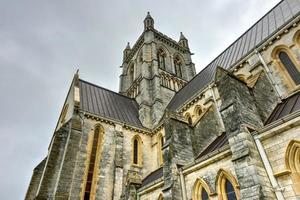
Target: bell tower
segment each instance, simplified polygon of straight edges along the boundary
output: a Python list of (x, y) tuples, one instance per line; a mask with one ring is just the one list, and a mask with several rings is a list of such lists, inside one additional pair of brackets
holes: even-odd
[(154, 28), (154, 21), (149, 12), (144, 20), (144, 30), (142, 34), (133, 46), (131, 48), (129, 42), (123, 52), (122, 74), (120, 76), (120, 87), (119, 92), (136, 100), (139, 106), (139, 117), (144, 126), (148, 128), (152, 128), (159, 123), (164, 113), (166, 107), (174, 95), (179, 90), (190, 80), (194, 77), (196, 73), (194, 64), (191, 59), (191, 53), (188, 45), (188, 41), (181, 32), (179, 42), (170, 38), (158, 31)]

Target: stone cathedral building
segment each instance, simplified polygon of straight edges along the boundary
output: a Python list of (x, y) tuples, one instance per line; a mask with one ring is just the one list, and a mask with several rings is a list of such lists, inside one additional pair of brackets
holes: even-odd
[(123, 52), (122, 74), (120, 76), (120, 88), (118, 93), (106, 89), (81, 79), (78, 73), (75, 74), (69, 90), (46, 156), (34, 169), (25, 199), (30, 200), (34, 199), (109, 200), (203, 200), (265, 199), (292, 200), (300, 199), (300, 4), (300, 0), (283, 0), (267, 13), (201, 71), (197, 75), (192, 60), (187, 38), (181, 33), (179, 41), (175, 41), (157, 30), (149, 13), (144, 20), (144, 31), (131, 48), (129, 43)]

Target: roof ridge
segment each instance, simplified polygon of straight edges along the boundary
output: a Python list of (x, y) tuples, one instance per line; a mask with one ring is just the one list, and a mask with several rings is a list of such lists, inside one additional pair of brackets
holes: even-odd
[(82, 79), (79, 79), (79, 81), (81, 81), (96, 87), (99, 88), (100, 88), (107, 91), (118, 95), (126, 98), (135, 102), (136, 102), (135, 99), (129, 97), (114, 91), (103, 87), (90, 82)]

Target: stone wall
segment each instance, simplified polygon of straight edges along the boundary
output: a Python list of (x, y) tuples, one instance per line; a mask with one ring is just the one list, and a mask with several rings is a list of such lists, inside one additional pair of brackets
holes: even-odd
[[(220, 156), (216, 155), (209, 158), (207, 159), (202, 161), (203, 164), (198, 164), (199, 166), (197, 169), (187, 172), (186, 171), (185, 180), (187, 195), (188, 199), (192, 199), (194, 186), (198, 178), (200, 178), (204, 180), (211, 190), (212, 194), (210, 197), (211, 200), (218, 200), (217, 181), (218, 176), (217, 178), (218, 173), (221, 169), (225, 170), (230, 173), (236, 178), (235, 169), (231, 160), (231, 156), (230, 155), (224, 156)], [(185, 171), (189, 170), (189, 168), (188, 168), (183, 171)]]
[(212, 105), (209, 109), (195, 126), (192, 133), (191, 134), (191, 138), (194, 154), (196, 156), (209, 144), (220, 134), (221, 130), (218, 117), (216, 115), (216, 111)]
[(266, 132), (260, 134), (261, 140), (274, 174), (283, 192), (284, 197), (288, 200), (292, 200), (296, 199), (296, 196), (300, 199), (300, 194), (297, 195), (295, 193), (295, 188), (293, 188), (293, 184), (292, 175), (289, 170), (287, 166), (287, 162), (286, 153), (288, 145), (292, 140), (300, 140), (300, 125), (296, 125), (295, 127), (290, 128), (290, 124), (295, 124), (295, 123), (299, 124), (299, 118), (291, 122), (286, 122), (288, 123), (276, 127)]

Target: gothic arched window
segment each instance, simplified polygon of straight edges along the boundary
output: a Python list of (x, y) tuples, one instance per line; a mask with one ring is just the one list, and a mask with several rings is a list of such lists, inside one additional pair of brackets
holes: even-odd
[(129, 69), (129, 77), (130, 83), (133, 83), (134, 79), (134, 64), (132, 64)]
[(142, 154), (141, 150), (142, 152), (141, 145), (142, 145), (141, 138), (137, 135), (133, 137), (132, 142), (132, 164), (134, 165), (141, 166), (142, 162)]
[(158, 64), (159, 68), (163, 69), (164, 71), (166, 67), (165, 64), (165, 59), (166, 55), (164, 51), (161, 49), (159, 49), (157, 53)]
[(217, 187), (219, 198), (221, 200), (235, 200), (239, 199), (239, 186), (235, 178), (229, 173), (224, 170), (221, 169), (218, 174), (217, 179)]
[(193, 124), (192, 118), (190, 114), (191, 113), (186, 113), (185, 116), (185, 118), (190, 126)]
[(210, 188), (206, 182), (201, 178), (198, 178), (195, 183), (194, 185), (193, 192), (193, 198), (191, 199), (196, 200), (210, 200), (210, 198), (209, 196), (213, 194), (210, 189)]
[(158, 157), (160, 167), (163, 163), (163, 155), (162, 148), (164, 144), (164, 138), (162, 134), (160, 133), (157, 138), (158, 155)]
[(300, 84), (300, 73), (298, 69), (297, 68), (294, 63), (289, 56), (285, 51), (281, 51), (278, 53), (278, 57), (280, 61), (296, 85)]
[(291, 175), (290, 176), (292, 180), (293, 186), (292, 186), (294, 190), (297, 195), (300, 195), (300, 141), (298, 140), (292, 140), (288, 145), (285, 156), (287, 169), (291, 171)]
[(175, 73), (178, 77), (182, 78), (182, 68), (181, 70), (182, 66), (182, 62), (178, 56), (177, 55), (174, 59), (174, 63)]
[(89, 151), (88, 163), (87, 174), (85, 185), (84, 200), (89, 200), (95, 194), (96, 188), (97, 176), (94, 175), (97, 170), (98, 170), (99, 157), (99, 152), (101, 152), (100, 148), (102, 143), (104, 130), (102, 126), (98, 125), (97, 125), (94, 130), (93, 134), (90, 135), (91, 139), (89, 139), (89, 143), (91, 147)]

